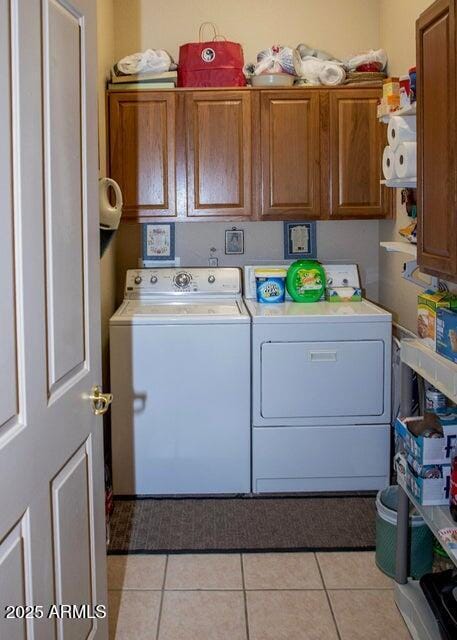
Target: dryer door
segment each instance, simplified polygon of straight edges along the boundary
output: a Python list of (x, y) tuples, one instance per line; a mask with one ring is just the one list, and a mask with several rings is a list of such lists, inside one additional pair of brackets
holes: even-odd
[(261, 349), (261, 415), (265, 418), (307, 418), (349, 416), (382, 416), (384, 409), (384, 342), (379, 340), (360, 341), (314, 342), (277, 342), (263, 343)]

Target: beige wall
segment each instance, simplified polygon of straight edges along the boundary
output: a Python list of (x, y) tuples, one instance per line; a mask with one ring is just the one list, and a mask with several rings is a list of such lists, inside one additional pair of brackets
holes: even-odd
[[(106, 80), (109, 76), (109, 71), (114, 61), (114, 11), (113, 0), (97, 0), (98, 66), (99, 92), (99, 172), (101, 177), (107, 175), (106, 160), (106, 127), (105, 96)], [(112, 244), (105, 254), (101, 261), (100, 273), (101, 281), (101, 312), (102, 346), (103, 378), (106, 388), (108, 384), (108, 320), (115, 308), (115, 248)]]
[(278, 43), (294, 47), (302, 42), (327, 50), (337, 56), (344, 56), (364, 48), (376, 48), (379, 43), (379, 0), (281, 0), (180, 0), (114, 0), (115, 12), (116, 58), (147, 48), (165, 48), (177, 59), (179, 44), (198, 40), (199, 25), (204, 21), (211, 21), (217, 24), (221, 33), (231, 40), (239, 42), (243, 45), (246, 61), (253, 61), (258, 51), (273, 44)]
[(421, 12), (431, 4), (433, 0), (380, 0), (380, 35), (381, 45), (388, 51), (389, 63), (389, 73), (399, 75), (406, 73), (411, 66), (415, 65), (415, 23)]
[[(389, 72), (394, 75), (399, 75), (407, 73), (408, 69), (415, 64), (415, 22), (420, 13), (431, 4), (431, 0), (380, 0), (380, 44), (387, 50), (389, 61)], [(380, 279), (379, 286), (380, 302), (394, 314), (394, 318), (401, 324), (415, 332), (416, 326), (416, 307), (418, 288), (401, 277), (404, 262), (407, 256), (400, 254), (387, 253), (384, 249), (380, 249), (379, 260)], [(400, 202), (400, 190), (397, 190), (397, 217), (395, 221), (381, 221), (380, 226), (380, 241), (398, 241), (400, 237), (397, 230), (407, 225), (410, 220)]]

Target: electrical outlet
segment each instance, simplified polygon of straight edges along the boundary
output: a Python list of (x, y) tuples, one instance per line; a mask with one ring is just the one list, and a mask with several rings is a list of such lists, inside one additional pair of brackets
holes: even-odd
[(208, 265), (211, 267), (217, 267), (218, 265), (218, 258), (214, 257), (210, 257), (208, 260)]

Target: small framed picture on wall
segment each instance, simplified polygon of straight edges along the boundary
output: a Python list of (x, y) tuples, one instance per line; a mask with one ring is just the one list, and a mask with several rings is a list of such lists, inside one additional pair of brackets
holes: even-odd
[(225, 231), (225, 255), (239, 255), (244, 254), (244, 230), (234, 228)]
[(316, 222), (286, 222), (284, 224), (284, 259), (317, 258), (316, 233)]
[(142, 253), (143, 261), (171, 261), (175, 259), (175, 228), (174, 223), (147, 223), (142, 225)]

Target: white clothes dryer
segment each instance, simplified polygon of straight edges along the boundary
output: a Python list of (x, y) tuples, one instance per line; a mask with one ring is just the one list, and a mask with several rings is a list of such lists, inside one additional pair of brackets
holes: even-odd
[(390, 464), (391, 367), (391, 314), (366, 300), (350, 303), (321, 302), (311, 303), (296, 303), (288, 299), (285, 303), (263, 304), (256, 301), (254, 266), (247, 266), (244, 273), (245, 302), (252, 319), (252, 489), (254, 493), (269, 492), (374, 490), (388, 485)]

